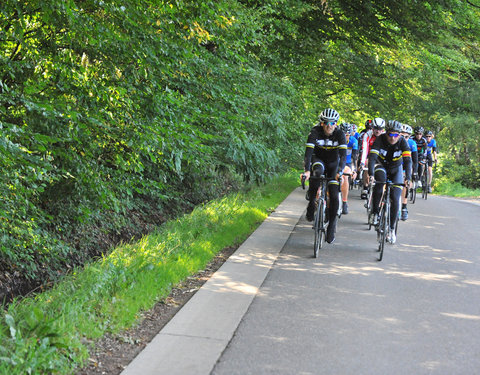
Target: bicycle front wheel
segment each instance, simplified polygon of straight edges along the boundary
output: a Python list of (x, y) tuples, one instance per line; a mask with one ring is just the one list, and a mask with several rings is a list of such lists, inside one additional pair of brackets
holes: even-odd
[(321, 198), (317, 206), (317, 211), (315, 216), (314, 227), (314, 257), (317, 258), (319, 251), (322, 247), (322, 243), (324, 234), (323, 230), (324, 226), (324, 216), (325, 206), (324, 208), (325, 202)]
[(385, 204), (384, 204), (381, 210), (378, 227), (377, 228), (377, 236), (379, 244), (378, 249), (378, 261), (381, 261), (383, 257), (384, 246), (385, 246), (387, 230), (389, 226), (389, 208), (387, 203)]
[(415, 184), (414, 187), (409, 189), (410, 191), (410, 200), (412, 204), (414, 204), (416, 199), (416, 182), (413, 184)]

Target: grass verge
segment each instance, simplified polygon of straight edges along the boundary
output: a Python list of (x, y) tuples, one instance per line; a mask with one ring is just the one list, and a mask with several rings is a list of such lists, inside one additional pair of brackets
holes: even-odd
[(49, 291), (27, 298), (15, 301), (2, 311), (0, 325), (0, 374), (71, 374), (75, 368), (81, 367), (88, 358), (88, 353), (93, 347), (96, 339), (108, 332), (117, 333), (135, 323), (142, 311), (150, 308), (159, 300), (167, 296), (172, 286), (204, 267), (221, 249), (242, 243), (269, 214), (298, 184), (298, 173), (292, 172), (284, 176), (276, 178), (264, 186), (252, 188), (247, 192), (228, 196), (196, 208), (192, 213), (165, 224), (156, 232), (135, 243), (123, 245), (115, 249), (106, 257), (75, 271)]
[(439, 177), (441, 178), (436, 179), (434, 185), (434, 193), (439, 195), (443, 195), (462, 198), (480, 198), (480, 189), (469, 189), (457, 182), (451, 182), (448, 178), (444, 177)]

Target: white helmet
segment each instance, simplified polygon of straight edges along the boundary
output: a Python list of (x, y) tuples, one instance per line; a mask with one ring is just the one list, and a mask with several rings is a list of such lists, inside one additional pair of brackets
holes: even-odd
[(320, 114), (319, 119), (322, 122), (333, 121), (337, 122), (339, 118), (339, 114), (336, 110), (329, 108), (327, 108)]
[(386, 129), (385, 128), (385, 120), (377, 117), (378, 118), (374, 118), (373, 123), (373, 129), (380, 130)]

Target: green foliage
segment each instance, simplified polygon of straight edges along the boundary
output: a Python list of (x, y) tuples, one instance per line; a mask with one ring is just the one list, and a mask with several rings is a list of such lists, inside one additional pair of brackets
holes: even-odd
[(171, 207), (189, 207), (221, 194), (225, 180), (261, 181), (283, 169), (299, 156), (301, 142), (296, 124), (301, 118), (303, 103), (298, 92), (289, 81), (275, 76), (265, 70), (255, 57), (245, 52), (247, 45), (263, 43), (249, 26), (255, 22), (251, 11), (229, 1), (212, 2), (114, 1), (35, 0), (21, 3), (9, 0), (0, 4), (0, 119), (0, 160), (3, 172), (0, 183), (2, 224), (0, 262), (11, 273), (20, 268), (23, 276), (33, 279), (43, 267), (53, 276), (62, 267), (66, 257), (79, 264), (96, 251), (103, 237), (113, 234), (119, 236), (129, 227), (138, 235), (131, 221), (132, 212), (139, 212), (146, 218), (158, 211), (168, 213)]
[(252, 186), (249, 191), (230, 195), (198, 207), (190, 214), (168, 222), (157, 231), (135, 243), (118, 247), (103, 259), (75, 271), (49, 291), (12, 303), (0, 316), (0, 373), (19, 374), (31, 374), (48, 373), (71, 374), (73, 369), (84, 364), (95, 340), (106, 332), (117, 333), (121, 330), (132, 325), (139, 317), (142, 310), (149, 309), (159, 300), (167, 296), (172, 286), (204, 267), (214, 255), (224, 248), (240, 244), (298, 184), (298, 173), (293, 172), (288, 175), (272, 180), (260, 187)]

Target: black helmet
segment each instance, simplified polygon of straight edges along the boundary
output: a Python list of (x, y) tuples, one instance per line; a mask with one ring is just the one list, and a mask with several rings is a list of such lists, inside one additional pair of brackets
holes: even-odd
[(417, 135), (417, 133), (420, 134), (420, 133), (423, 134), (424, 132), (424, 128), (422, 126), (418, 126), (414, 128), (414, 131)]
[(433, 136), (433, 132), (429, 130), (425, 132), (425, 136)]
[(335, 110), (330, 108), (327, 108), (320, 114), (319, 119), (321, 122), (336, 121), (334, 122), (338, 121), (339, 117), (339, 113)]
[(340, 129), (346, 134), (350, 135), (352, 131), (352, 125), (348, 123), (344, 123), (340, 124)]
[(387, 131), (392, 131), (400, 133), (402, 132), (402, 125), (399, 121), (393, 120), (389, 120), (387, 125), (386, 128)]
[(377, 117), (372, 121), (373, 127), (373, 129), (377, 130), (381, 130), (385, 129), (385, 120)]
[(369, 130), (373, 128), (373, 121), (371, 120), (366, 120), (365, 122), (365, 126), (366, 130)]

